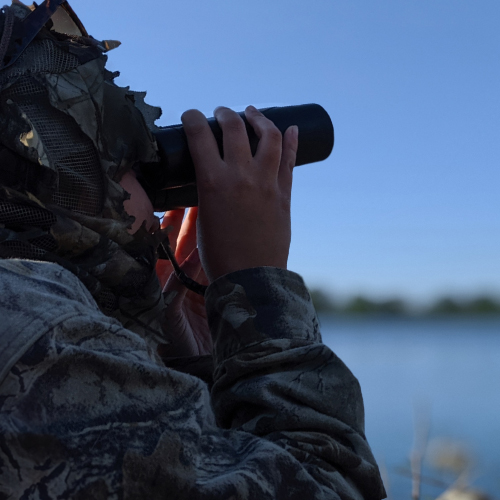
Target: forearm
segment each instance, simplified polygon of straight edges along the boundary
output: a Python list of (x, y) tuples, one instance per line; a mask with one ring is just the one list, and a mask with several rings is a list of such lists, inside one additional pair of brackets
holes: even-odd
[(308, 292), (299, 276), (285, 270), (274, 268), (256, 268), (237, 272), (223, 277), (213, 283), (207, 292), (207, 306), (209, 322), (214, 337), (216, 366), (212, 393), (214, 409), (220, 426), (243, 430), (268, 439), (283, 447), (303, 463), (312, 475), (323, 481), (339, 477), (330, 473), (337, 472), (357, 485), (367, 498), (381, 498), (383, 491), (378, 470), (364, 435), (364, 416), (361, 392), (356, 379), (338, 357), (322, 344), (316, 316)]

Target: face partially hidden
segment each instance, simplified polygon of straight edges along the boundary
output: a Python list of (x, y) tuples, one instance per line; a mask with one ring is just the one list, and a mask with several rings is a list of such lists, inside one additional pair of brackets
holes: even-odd
[(135, 217), (135, 220), (128, 232), (133, 235), (141, 226), (145, 221), (147, 231), (159, 229), (159, 220), (154, 214), (154, 210), (151, 201), (138, 181), (134, 172), (130, 171), (123, 176), (120, 182), (121, 187), (130, 194), (130, 198), (124, 202), (124, 208), (127, 213)]

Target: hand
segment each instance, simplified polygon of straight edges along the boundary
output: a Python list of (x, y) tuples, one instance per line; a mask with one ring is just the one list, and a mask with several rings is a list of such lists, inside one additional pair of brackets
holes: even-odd
[(252, 157), (248, 138), (243, 120), (234, 112), (226, 108), (217, 108), (214, 113), (223, 133), (224, 159), (220, 155), (216, 142), (204, 116), (199, 111), (191, 110), (183, 114), (182, 120), (196, 171), (199, 201), (198, 238), (201, 261), (208, 277), (212, 281), (225, 274), (242, 269), (261, 266), (273, 266), (286, 268), (291, 236), (290, 209), (292, 177), (298, 143), (298, 129), (294, 125), (286, 131), (283, 137), (275, 125), (251, 105), (245, 110), (246, 117), (260, 139), (256, 155)]
[[(205, 302), (202, 296), (187, 289), (178, 279), (173, 271), (170, 261), (161, 260), (157, 262), (156, 270), (161, 283), (164, 287), (163, 292), (170, 301), (166, 309), (163, 326), (165, 331), (169, 336), (171, 343), (160, 347), (159, 354), (164, 357), (177, 357), (210, 354), (212, 350), (212, 341), (206, 318)], [(191, 208), (183, 222), (184, 210), (177, 210), (166, 212), (162, 222), (162, 228), (171, 226), (172, 230), (169, 234), (169, 239), (176, 258), (184, 272), (193, 279), (204, 284), (208, 284), (205, 274), (201, 266), (197, 247), (196, 228), (197, 208)]]

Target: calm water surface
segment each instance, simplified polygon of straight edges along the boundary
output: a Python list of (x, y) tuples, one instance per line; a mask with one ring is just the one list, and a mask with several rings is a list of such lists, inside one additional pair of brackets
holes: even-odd
[[(411, 481), (399, 472), (398, 468), (409, 466), (408, 457), (413, 444), (415, 408), (426, 408), (431, 422), (430, 439), (447, 438), (463, 443), (476, 458), (474, 486), (479, 487), (500, 500), (500, 318), (480, 319), (471, 318), (459, 319), (348, 319), (323, 316), (321, 320), (323, 340), (347, 365), (360, 381), (364, 397), (366, 420), (366, 432), (373, 451), (382, 468), (386, 468), (392, 500), (410, 499)], [(433, 498), (444, 489), (426, 484), (422, 498)], [(448, 477), (438, 475), (435, 471), (427, 470), (430, 475), (449, 481)]]

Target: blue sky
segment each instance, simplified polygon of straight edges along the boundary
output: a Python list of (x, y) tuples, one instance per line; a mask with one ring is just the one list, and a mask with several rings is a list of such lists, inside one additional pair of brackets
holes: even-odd
[(193, 0), (153, 2), (73, 0), (71, 4), (94, 38), (122, 40), (123, 45), (109, 54), (109, 68), (122, 71), (117, 83), (148, 92), (147, 102), (163, 107), (162, 125), (177, 123), (183, 110), (195, 107), (210, 115), (218, 104), (241, 110), (249, 103), (259, 107), (317, 102), (329, 112), (335, 126), (336, 142), (332, 156), (324, 163), (300, 167), (295, 172), (292, 213), (292, 240), (289, 268), (302, 274), (310, 286), (321, 286), (340, 296), (361, 292), (384, 298), (397, 293), (422, 302), (444, 293), (500, 292), (500, 29), (500, 2), (496, 0), (382, 0), (274, 0), (246, 2), (235, 0)]

